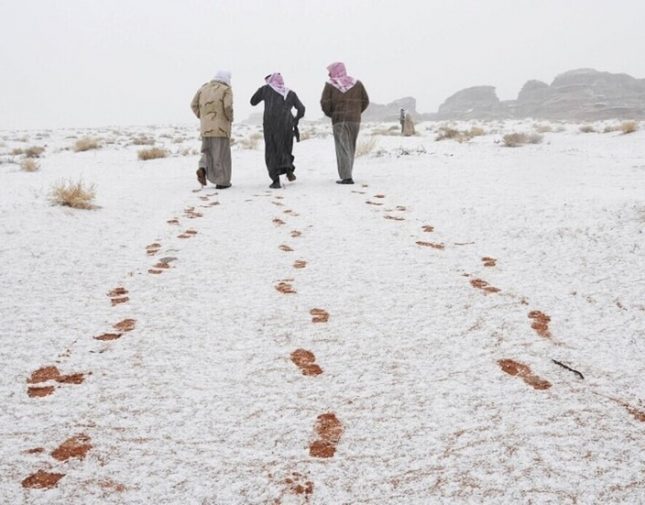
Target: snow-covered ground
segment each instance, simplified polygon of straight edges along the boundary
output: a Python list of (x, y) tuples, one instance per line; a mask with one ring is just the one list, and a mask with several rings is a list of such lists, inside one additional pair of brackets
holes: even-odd
[[(269, 191), (262, 149), (243, 149), (239, 141), (258, 131), (258, 127), (237, 125), (232, 189), (196, 191), (197, 127), (115, 128), (90, 131), (0, 132), (0, 355), (4, 370), (0, 384), (0, 504), (390, 504), (645, 503), (645, 132), (581, 133), (572, 123), (544, 134), (543, 143), (508, 149), (500, 144), (503, 133), (533, 130), (533, 121), (479, 124), (487, 133), (468, 142), (434, 141), (438, 124), (422, 123), (415, 138), (379, 135), (371, 153), (356, 159), (354, 186), (337, 186), (333, 142), (327, 125), (302, 126), (313, 135), (295, 147), (298, 180), (281, 190)], [(50, 205), (47, 194), (58, 180), (79, 178), (96, 185), (96, 210), (78, 210)], [(143, 133), (172, 152), (169, 158), (139, 162), (132, 138)], [(46, 144), (39, 172), (21, 172), (12, 149)], [(77, 153), (69, 149), (79, 136), (100, 136), (103, 148)], [(107, 294), (120, 286), (127, 291), (125, 303), (114, 303)], [(125, 319), (135, 319), (133, 331), (114, 330), (113, 325)], [(312, 322), (312, 308), (328, 312), (328, 322)], [(49, 381), (31, 374), (48, 365)], [(383, 125), (364, 125), (364, 132), (384, 131)], [(122, 334), (113, 340), (96, 340), (105, 333)], [(153, 242), (161, 245), (153, 256), (145, 251)]]

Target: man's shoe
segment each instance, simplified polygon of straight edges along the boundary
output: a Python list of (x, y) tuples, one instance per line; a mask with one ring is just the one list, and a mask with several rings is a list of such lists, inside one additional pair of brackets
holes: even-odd
[(287, 179), (291, 182), (295, 181), (296, 180), (296, 176), (293, 171), (287, 171), (286, 174)]
[(279, 180), (280, 179), (276, 179), (269, 187), (269, 188), (274, 189), (280, 189), (281, 187)]
[(225, 185), (221, 185), (217, 184), (216, 187), (216, 189), (226, 189), (231, 187), (231, 184)]
[(339, 184), (354, 184), (354, 182), (352, 178), (348, 178), (348, 179), (337, 180), (336, 183)]
[(198, 181), (202, 186), (206, 186), (207, 182), (206, 181), (206, 172), (204, 168), (199, 168), (196, 172), (197, 177)]

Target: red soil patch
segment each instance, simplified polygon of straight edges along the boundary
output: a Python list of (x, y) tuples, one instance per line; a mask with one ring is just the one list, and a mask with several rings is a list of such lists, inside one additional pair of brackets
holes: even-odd
[(275, 218), (271, 221), (277, 226), (281, 226), (285, 224), (286, 223), (282, 220), (278, 218)]
[(319, 415), (314, 428), (318, 438), (310, 443), (309, 447), (310, 457), (328, 458), (333, 457), (336, 451), (336, 447), (343, 433), (343, 426), (334, 413), (327, 413)]
[(125, 319), (113, 325), (113, 328), (119, 331), (124, 332), (128, 332), (134, 330), (136, 325), (136, 320), (132, 319)]
[(315, 308), (310, 310), (310, 314), (313, 316), (312, 321), (314, 323), (326, 323), (329, 319), (329, 313), (323, 309), (317, 308)]
[(23, 488), (40, 489), (49, 489), (57, 486), (58, 481), (66, 474), (52, 473), (40, 470), (24, 479), (21, 484)]
[(313, 494), (314, 485), (310, 480), (305, 480), (304, 476), (296, 472), (293, 472), (290, 477), (285, 478), (284, 482), (286, 485), (286, 489), (287, 493), (294, 495), (304, 495), (308, 503), (309, 502), (308, 498)]
[(482, 258), (482, 261), (485, 267), (495, 267), (496, 265), (496, 261), (498, 260), (494, 259), (496, 258), (488, 257), (487, 256)]
[(129, 301), (129, 297), (123, 297), (119, 298), (112, 298), (111, 300), (112, 306), (114, 306), (125, 303)]
[(126, 491), (125, 485), (109, 480), (102, 480), (98, 482), (99, 487), (103, 489), (111, 491), (120, 493)]
[(425, 225), (421, 227), (424, 232), (432, 232), (434, 231), (434, 227), (430, 225)]
[(52, 386), (35, 387), (31, 386), (33, 387), (28, 387), (27, 393), (29, 397), (42, 397), (47, 396), (53, 393), (55, 388)]
[(542, 390), (549, 389), (552, 385), (547, 381), (533, 374), (529, 366), (519, 362), (509, 359), (498, 360), (499, 365), (504, 372), (510, 375), (520, 377), (527, 384), (537, 390)]
[(641, 422), (645, 422), (645, 411), (641, 411), (635, 408), (631, 407), (626, 407), (629, 413), (637, 420)]
[(292, 252), (293, 250), (292, 248), (287, 245), (283, 244), (279, 246), (279, 249), (286, 252)]
[[(67, 375), (61, 375), (59, 370), (54, 366), (49, 366), (47, 367), (43, 367), (33, 372), (31, 376), (27, 381), (27, 383), (32, 384), (46, 382), (52, 380), (60, 383), (69, 384), (80, 384), (84, 382), (84, 373), (78, 373)], [(28, 388), (31, 390), (48, 389), (46, 388)], [(42, 395), (43, 396), (51, 393), (47, 393)], [(37, 394), (33, 396), (38, 396)]]
[(180, 223), (179, 220), (175, 218), (176, 219), (171, 219), (167, 221), (168, 224), (177, 225), (181, 224)]
[(291, 294), (296, 293), (295, 289), (293, 287), (290, 283), (284, 282), (279, 282), (275, 287), (276, 290), (284, 294)]
[(304, 349), (297, 349), (291, 353), (291, 361), (302, 370), (303, 375), (310, 376), (320, 375), (323, 371), (315, 362), (316, 359), (313, 353)]
[(383, 194), (377, 194), (373, 196), (376, 198), (382, 199), (385, 198), (385, 195)]
[(290, 235), (292, 238), (296, 238), (301, 236), (302, 234), (303, 233), (297, 230), (292, 230), (294, 231), (291, 231)]
[(501, 291), (500, 289), (489, 285), (489, 283), (481, 279), (477, 278), (471, 280), (470, 283), (474, 288), (479, 289), (487, 293), (496, 293)]
[(55, 380), (60, 376), (60, 372), (57, 367), (53, 366), (45, 366), (47, 367), (42, 367), (32, 373), (30, 377), (27, 381), (28, 384), (33, 384), (45, 382), (49, 380)]
[(59, 377), (55, 380), (60, 383), (67, 384), (73, 384), (78, 385), (83, 383), (85, 378), (85, 374), (81, 373), (74, 373), (76, 374), (64, 375)]
[(58, 461), (66, 461), (72, 458), (84, 459), (87, 453), (92, 447), (89, 436), (83, 434), (79, 434), (66, 440), (57, 448), (51, 453), (51, 456)]
[(128, 290), (122, 287), (118, 287), (108, 292), (107, 296), (112, 298), (116, 297), (120, 297), (124, 295), (128, 294)]
[(122, 333), (104, 333), (104, 334), (94, 337), (94, 339), (101, 341), (110, 341), (118, 339), (122, 336)]
[(380, 206), (384, 204), (380, 202), (373, 202), (369, 200), (368, 199), (365, 203), (369, 205)]
[(549, 322), (552, 320), (549, 316), (540, 311), (532, 311), (528, 313), (528, 318), (533, 320), (531, 327), (541, 336), (546, 338), (550, 338), (551, 334), (549, 328)]
[(396, 216), (386, 215), (385, 214), (384, 218), (390, 220), (401, 221), (405, 220), (405, 218)]
[(435, 248), (433, 249), (444, 250), (446, 246), (442, 243), (436, 243), (421, 241), (417, 241), (416, 244), (421, 246)]
[(302, 269), (306, 267), (307, 263), (306, 261), (302, 260), (296, 260), (293, 265), (294, 268), (298, 269)]

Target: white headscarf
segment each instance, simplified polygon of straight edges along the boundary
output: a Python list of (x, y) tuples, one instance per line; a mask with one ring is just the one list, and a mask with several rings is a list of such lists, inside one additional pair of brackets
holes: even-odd
[(214, 77), (214, 80), (222, 82), (230, 86), (231, 84), (231, 72), (227, 70), (223, 70), (221, 69), (216, 72), (216, 73)]

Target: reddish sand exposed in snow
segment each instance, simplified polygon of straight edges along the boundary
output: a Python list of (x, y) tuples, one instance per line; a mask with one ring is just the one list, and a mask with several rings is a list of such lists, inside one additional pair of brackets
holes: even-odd
[(29, 397), (42, 397), (47, 396), (53, 393), (55, 388), (52, 386), (44, 386), (42, 387), (28, 387), (27, 393)]
[(546, 338), (550, 338), (551, 334), (549, 328), (549, 323), (551, 319), (548, 315), (540, 311), (535, 310), (528, 313), (528, 318), (533, 320), (531, 327), (541, 336)]
[(108, 292), (107, 296), (111, 298), (118, 297), (128, 294), (128, 290), (123, 287), (118, 287)]
[(294, 268), (298, 269), (302, 269), (306, 267), (307, 263), (306, 261), (302, 260), (296, 260), (293, 265)]
[(112, 306), (114, 306), (125, 303), (129, 301), (129, 297), (125, 296), (127, 297), (113, 298), (111, 300)]
[(496, 259), (491, 257), (486, 256), (482, 258), (482, 261), (485, 267), (495, 267), (496, 265)]
[(310, 314), (313, 316), (312, 321), (314, 323), (324, 323), (328, 321), (330, 316), (328, 312), (323, 309), (317, 308), (315, 308), (310, 310)]
[(289, 477), (285, 478), (284, 482), (286, 486), (286, 491), (288, 494), (304, 496), (305, 499), (305, 503), (309, 503), (309, 498), (313, 495), (314, 485), (310, 480), (306, 480), (306, 477), (301, 474), (293, 471)]
[(291, 353), (291, 361), (302, 370), (303, 375), (310, 376), (320, 375), (323, 371), (315, 362), (316, 360), (315, 355), (310, 351), (303, 349), (297, 349)]
[(479, 289), (487, 293), (496, 293), (500, 291), (500, 289), (489, 285), (489, 283), (481, 279), (477, 278), (471, 280), (470, 283), (474, 288)]
[(279, 249), (285, 252), (292, 252), (293, 250), (291, 247), (285, 244), (283, 244), (279, 246)]
[(122, 336), (122, 333), (105, 333), (95, 337), (93, 338), (100, 341), (110, 341), (118, 339)]
[(66, 461), (72, 458), (84, 459), (87, 453), (92, 448), (90, 437), (84, 434), (80, 434), (66, 440), (50, 454), (55, 459), (61, 461)]
[(49, 489), (55, 487), (60, 480), (65, 474), (47, 472), (40, 470), (24, 479), (21, 483), (23, 488), (40, 489)]
[(275, 287), (276, 290), (284, 294), (291, 294), (296, 293), (295, 289), (293, 287), (290, 283), (284, 282), (279, 282)]
[(132, 319), (125, 319), (113, 325), (113, 328), (117, 330), (123, 332), (133, 331), (136, 325), (136, 320)]
[(316, 431), (317, 438), (310, 443), (309, 450), (311, 456), (321, 458), (329, 458), (335, 455), (337, 445), (339, 442), (343, 433), (343, 426), (334, 413), (326, 413), (318, 416), (314, 430)]
[(541, 378), (533, 374), (529, 366), (511, 359), (498, 360), (498, 364), (504, 372), (510, 375), (520, 377), (527, 384), (538, 390), (550, 389), (551, 385), (548, 381)]
[(425, 225), (421, 227), (424, 232), (432, 232), (434, 231), (434, 227), (430, 225)]
[[(61, 383), (68, 384), (80, 384), (84, 382), (84, 373), (77, 373), (66, 375), (61, 374), (57, 367), (53, 366), (45, 366), (47, 367), (42, 367), (32, 373), (30, 377), (26, 382), (30, 384), (42, 383), (51, 380)], [(39, 389), (37, 388), (29, 388), (32, 389)]]

